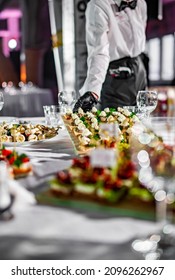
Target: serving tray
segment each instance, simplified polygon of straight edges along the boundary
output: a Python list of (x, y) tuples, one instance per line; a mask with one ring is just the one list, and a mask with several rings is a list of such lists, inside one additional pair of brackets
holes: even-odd
[(145, 220), (151, 221), (155, 221), (155, 207), (154, 203), (150, 201), (148, 202), (142, 201), (136, 198), (127, 198), (120, 201), (115, 204), (109, 202), (96, 201), (89, 197), (80, 195), (74, 196), (73, 197), (59, 194), (56, 193), (50, 189), (49, 189), (39, 193), (35, 196), (39, 204), (42, 204), (56, 206), (66, 208), (73, 210), (81, 211), (83, 213), (94, 213), (102, 215), (121, 217), (128, 217)]
[(76, 154), (80, 155), (84, 155), (89, 153), (90, 152), (95, 148), (93, 147), (87, 147), (81, 144), (81, 143), (78, 138), (78, 136), (74, 134), (73, 130), (73, 126), (71, 125), (70, 121), (63, 117), (65, 116), (62, 116), (62, 117), (63, 121), (65, 126), (67, 130), (73, 145), (75, 150)]

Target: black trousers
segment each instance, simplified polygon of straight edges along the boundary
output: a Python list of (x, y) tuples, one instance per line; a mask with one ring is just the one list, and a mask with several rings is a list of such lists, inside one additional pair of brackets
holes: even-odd
[[(146, 71), (142, 60), (140, 56), (133, 58), (128, 57), (124, 58), (114, 61), (110, 62), (106, 77), (102, 87), (101, 96), (101, 110), (107, 107), (112, 108), (127, 106), (132, 106), (136, 105), (136, 97), (139, 90), (144, 90), (147, 85), (147, 80)], [(110, 70), (118, 69), (125, 67), (131, 70), (129, 75), (119, 75), (115, 77), (111, 75)]]

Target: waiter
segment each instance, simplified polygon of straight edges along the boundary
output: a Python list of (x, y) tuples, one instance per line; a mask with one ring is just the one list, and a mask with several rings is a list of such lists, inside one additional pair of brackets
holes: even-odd
[(139, 90), (144, 90), (147, 84), (146, 71), (140, 56), (141, 53), (145, 51), (146, 36), (145, 31), (147, 19), (147, 8), (145, 0), (133, 0), (129, 1), (113, 0), (92, 0), (87, 4), (86, 15), (86, 41), (88, 54), (87, 65), (88, 65), (87, 76), (83, 86), (80, 91), (81, 96), (76, 103), (74, 107), (74, 112), (76, 112), (80, 106), (85, 111), (91, 110), (91, 108), (100, 100), (101, 109), (108, 107), (116, 108), (120, 106), (132, 106), (136, 104), (136, 97)]

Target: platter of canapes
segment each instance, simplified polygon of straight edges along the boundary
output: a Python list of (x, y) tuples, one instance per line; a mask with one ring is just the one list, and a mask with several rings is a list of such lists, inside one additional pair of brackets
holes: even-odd
[[(115, 147), (116, 143), (116, 136), (120, 142), (126, 145), (129, 141), (130, 136), (131, 132), (131, 129), (135, 122), (139, 121), (139, 120), (135, 113), (130, 113), (127, 109), (119, 108), (117, 110), (113, 108), (106, 108), (103, 110), (99, 110), (93, 106), (92, 111), (84, 112), (80, 107), (77, 113), (72, 113), (74, 112), (68, 110), (65, 115), (62, 116), (65, 125), (72, 141), (78, 154), (85, 154), (87, 153), (96, 147), (100, 146), (111, 147)], [(102, 127), (106, 124), (111, 126), (115, 124), (114, 128), (118, 131), (113, 132), (113, 136), (105, 137), (102, 131)]]
[(155, 207), (153, 195), (145, 186), (139, 183), (137, 171), (134, 164), (130, 158), (127, 150), (121, 152), (120, 159), (113, 168), (101, 166), (102, 167), (94, 167), (91, 162), (91, 156), (88, 155), (74, 158), (70, 167), (65, 170), (58, 171), (52, 179), (48, 183), (48, 189), (45, 190), (37, 195), (37, 199), (39, 203), (44, 204), (67, 207), (74, 209), (81, 209), (81, 211), (94, 211), (104, 213), (109, 213), (120, 216), (126, 216), (151, 220), (155, 219), (154, 209)]
[(36, 143), (50, 139), (54, 137), (58, 134), (59, 127), (51, 127), (41, 124), (30, 124), (32, 123), (26, 124), (21, 124), (9, 123), (3, 122), (0, 126), (0, 143), (1, 143), (7, 146), (8, 145), (12, 145), (13, 142), (16, 146), (21, 145), (28, 145), (34, 143)]

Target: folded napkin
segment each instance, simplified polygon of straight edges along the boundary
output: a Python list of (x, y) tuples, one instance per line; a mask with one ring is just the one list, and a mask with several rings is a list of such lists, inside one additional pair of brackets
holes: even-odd
[(18, 181), (11, 179), (9, 180), (8, 181), (9, 192), (14, 198), (14, 202), (12, 208), (13, 209), (22, 209), (30, 205), (32, 205), (36, 204), (36, 202), (35, 195), (31, 192), (25, 189)]
[(51, 160), (50, 158), (50, 160), (43, 163), (41, 162), (33, 162), (34, 175), (38, 177), (45, 177), (52, 174), (56, 173), (61, 170), (66, 169), (70, 167), (72, 163), (72, 160), (65, 160), (55, 159)]
[(60, 153), (44, 152), (37, 152), (39, 151), (35, 152), (28, 152), (27, 150), (26, 154), (30, 157), (33, 157), (37, 158), (42, 157), (50, 159), (51, 158), (59, 158), (70, 157), (70, 155), (65, 153)]

